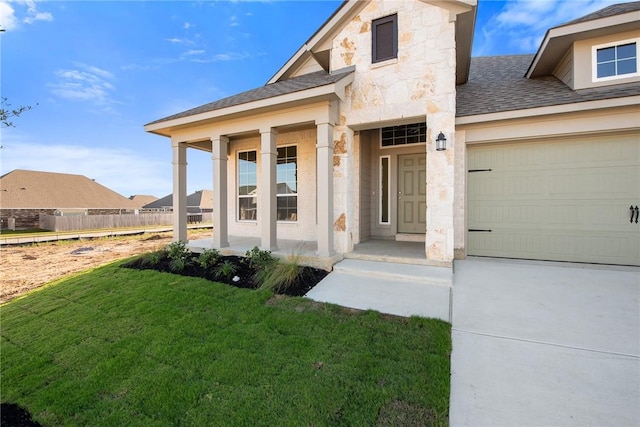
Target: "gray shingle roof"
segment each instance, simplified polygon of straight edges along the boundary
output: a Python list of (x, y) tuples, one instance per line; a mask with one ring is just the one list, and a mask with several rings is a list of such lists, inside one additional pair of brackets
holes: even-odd
[(528, 79), (524, 77), (534, 55), (512, 55), (510, 56), (482, 57), (472, 58), (471, 62), (469, 82), (457, 87), (457, 117), (485, 114), (575, 103), (640, 95), (640, 83), (634, 83), (615, 85), (593, 89), (573, 90), (553, 76)]
[[(199, 190), (187, 196), (186, 201), (188, 208), (213, 209), (213, 190)], [(173, 206), (173, 195), (171, 194), (143, 206), (146, 209), (160, 209)]]
[(335, 83), (350, 74), (347, 69), (347, 72), (337, 72), (332, 74), (322, 71), (312, 73), (267, 85), (222, 99), (176, 114), (154, 121), (147, 124), (153, 124), (175, 119), (191, 116), (203, 113), (262, 100), (315, 88)]
[(636, 11), (640, 11), (640, 0), (635, 2), (621, 3), (612, 5), (599, 10), (592, 13), (568, 22), (554, 28), (559, 28), (565, 26), (589, 21), (608, 17), (617, 15)]

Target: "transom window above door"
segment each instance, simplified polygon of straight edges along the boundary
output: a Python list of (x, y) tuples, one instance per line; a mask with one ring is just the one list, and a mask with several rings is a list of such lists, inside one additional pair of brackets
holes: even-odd
[(381, 147), (387, 147), (401, 145), (426, 143), (426, 123), (424, 122), (412, 124), (387, 127), (381, 128)]

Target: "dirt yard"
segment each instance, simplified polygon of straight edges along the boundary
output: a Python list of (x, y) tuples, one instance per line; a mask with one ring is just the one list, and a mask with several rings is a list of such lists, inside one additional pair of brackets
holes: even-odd
[[(0, 303), (3, 303), (54, 280), (117, 260), (135, 255), (160, 249), (171, 242), (171, 232), (147, 234), (133, 236), (63, 241), (20, 246), (16, 245), (3, 245), (0, 249)], [(189, 230), (189, 239), (209, 238), (212, 233), (208, 230)]]

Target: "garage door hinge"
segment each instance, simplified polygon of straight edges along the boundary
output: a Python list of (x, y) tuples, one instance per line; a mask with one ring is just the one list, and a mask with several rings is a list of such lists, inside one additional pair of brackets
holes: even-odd
[(467, 171), (470, 173), (475, 172), (488, 172), (493, 170), (491, 169), (472, 169)]
[(468, 229), (468, 232), (492, 232), (492, 230), (490, 229)]

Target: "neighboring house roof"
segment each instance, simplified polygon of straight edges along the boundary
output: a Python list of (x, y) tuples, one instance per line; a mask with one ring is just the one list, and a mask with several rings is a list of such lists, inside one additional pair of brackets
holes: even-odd
[[(187, 207), (196, 207), (202, 209), (213, 209), (213, 194), (212, 190), (199, 190), (187, 196)], [(173, 195), (169, 194), (153, 202), (143, 206), (144, 209), (155, 209), (172, 208), (173, 204)]]
[(640, 95), (640, 83), (632, 83), (589, 89), (578, 90), (574, 91), (554, 76), (547, 76), (527, 79), (523, 76), (535, 55), (513, 55), (511, 56), (479, 57), (471, 59), (470, 77), (468, 83), (457, 86), (457, 109), (456, 116), (460, 117), (501, 112), (609, 99)]
[(322, 71), (309, 74), (270, 84), (235, 95), (202, 105), (198, 107), (154, 121), (144, 126), (146, 126), (181, 118), (187, 117), (231, 107), (250, 103), (315, 88), (333, 84), (346, 77), (350, 72), (336, 72), (332, 74)]
[(128, 198), (131, 200), (137, 205), (137, 207), (141, 208), (145, 205), (153, 202), (159, 199), (155, 196), (151, 195), (133, 195)]
[(0, 208), (5, 209), (136, 209), (136, 205), (133, 201), (82, 175), (22, 170), (15, 170), (0, 177)]

